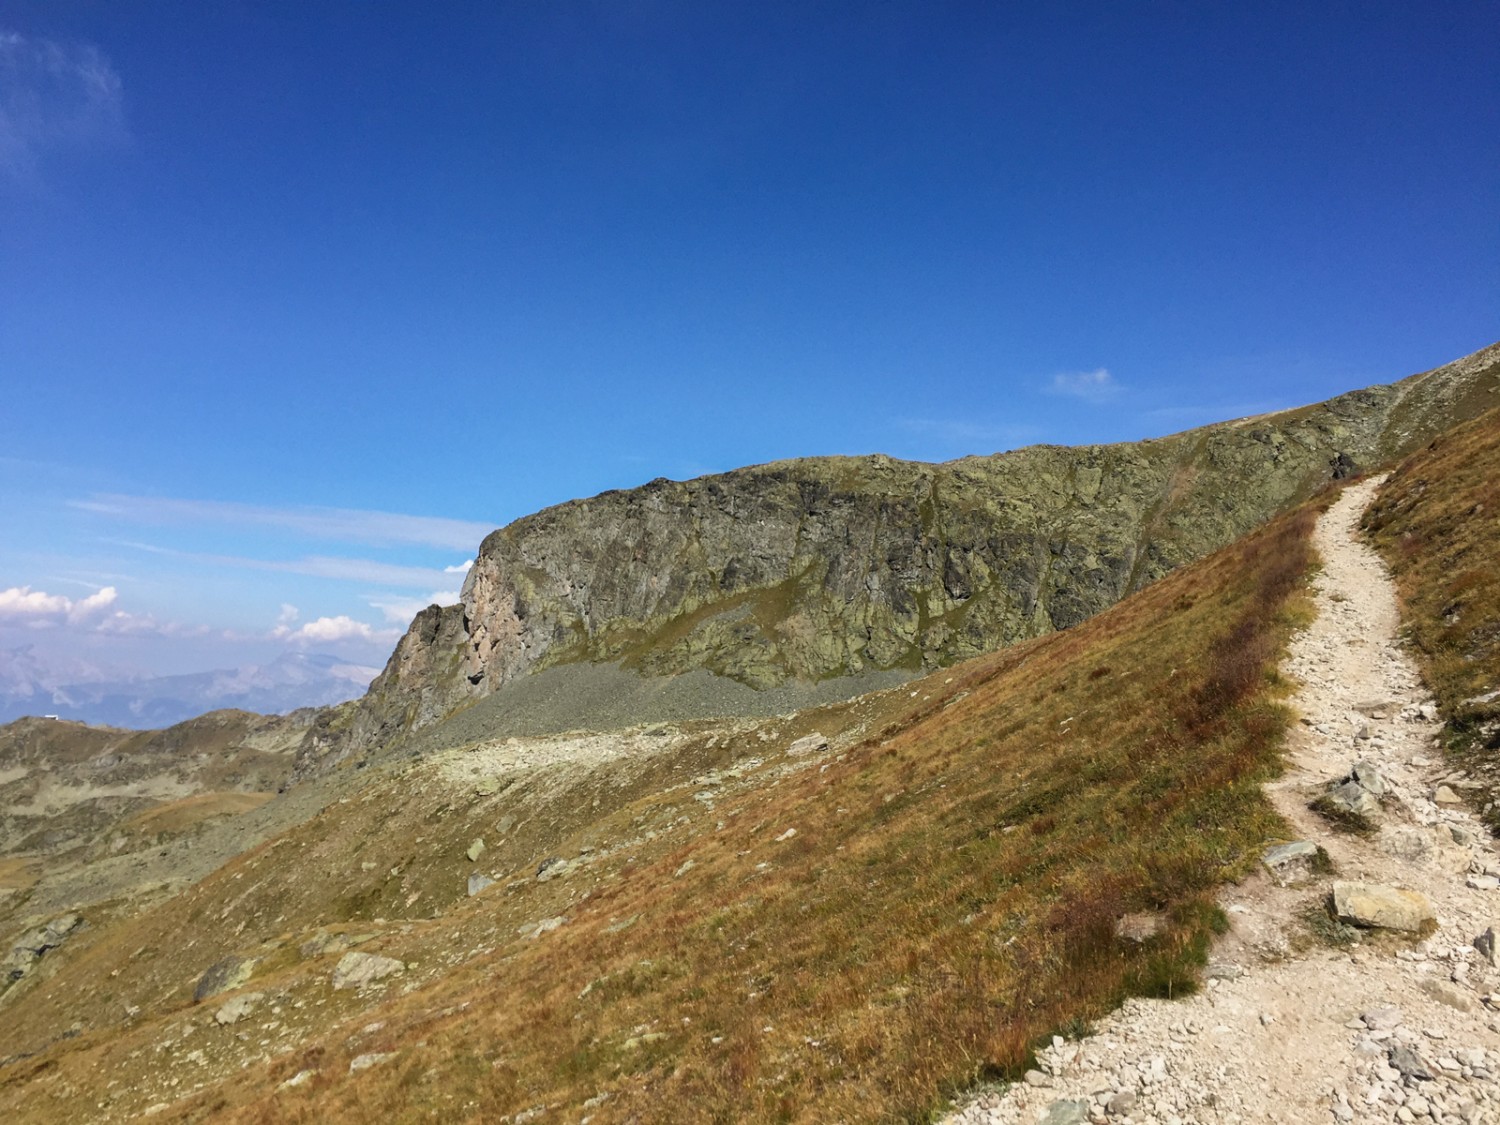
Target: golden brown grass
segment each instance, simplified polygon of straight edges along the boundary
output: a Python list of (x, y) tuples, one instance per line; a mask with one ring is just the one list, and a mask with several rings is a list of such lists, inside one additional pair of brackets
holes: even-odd
[(152, 837), (174, 836), (189, 831), (213, 818), (237, 815), (259, 808), (275, 797), (274, 793), (211, 792), (198, 794), (152, 807), (126, 820), (121, 826), (124, 830)]
[[(592, 1105), (593, 1120), (917, 1120), (980, 1076), (1015, 1073), (1042, 1035), (1082, 1025), (1131, 994), (1175, 995), (1191, 990), (1208, 941), (1222, 920), (1212, 902), (1216, 887), (1243, 872), (1257, 848), (1281, 829), (1259, 786), (1275, 769), (1285, 724), (1273, 662), (1296, 618), (1312, 513), (1306, 510), (1160, 583), (1091, 622), (922, 682), (933, 702), (850, 754), (718, 805), (715, 828), (606, 885), (569, 911), (570, 923), (536, 941), (514, 941), (383, 1007), (380, 1033), (357, 1043), (333, 1033), (184, 1106), (186, 1118), (262, 1121), (493, 1119), (533, 1107)], [(1141, 947), (1115, 939), (1116, 919), (1132, 910), (1159, 913), (1163, 934)], [(353, 1053), (395, 1050), (395, 1060), (350, 1078)], [(304, 1067), (318, 1074), (295, 1091), (267, 1092)]]
[(1425, 674), (1455, 737), (1453, 747), (1478, 767), (1491, 767), (1500, 745), (1500, 702), (1469, 702), (1500, 687), (1500, 408), (1452, 430), (1399, 466), (1366, 516), (1365, 525), (1392, 568), (1402, 600), (1404, 624)]

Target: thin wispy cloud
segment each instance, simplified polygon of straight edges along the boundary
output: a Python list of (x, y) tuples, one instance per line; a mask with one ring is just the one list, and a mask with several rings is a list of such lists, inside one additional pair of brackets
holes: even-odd
[(53, 153), (119, 144), (125, 136), (121, 80), (106, 57), (95, 47), (85, 44), (67, 44), (0, 29), (0, 172), (16, 182), (33, 178), (44, 160)]
[(88, 499), (68, 501), (71, 507), (145, 525), (178, 525), (211, 524), (242, 528), (248, 526), (276, 528), (314, 538), (373, 546), (419, 545), (456, 550), (471, 550), (495, 528), (491, 523), (367, 510), (324, 507), (272, 507), (232, 502), (98, 493)]
[(1112, 401), (1119, 396), (1121, 388), (1108, 369), (1102, 367), (1089, 371), (1055, 373), (1044, 387), (1048, 393), (1077, 399), (1093, 405), (1098, 405)]
[(448, 578), (441, 569), (407, 566), (366, 559), (323, 556), (310, 556), (289, 560), (272, 560), (230, 555), (183, 551), (142, 542), (126, 540), (108, 540), (118, 545), (150, 553), (218, 567), (226, 566), (388, 586), (429, 588), (443, 584)]

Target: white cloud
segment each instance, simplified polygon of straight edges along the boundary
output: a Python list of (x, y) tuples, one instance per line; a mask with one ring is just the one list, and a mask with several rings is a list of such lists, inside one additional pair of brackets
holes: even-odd
[(33, 176), (42, 158), (51, 151), (87, 149), (117, 143), (125, 137), (121, 80), (105, 56), (94, 46), (65, 44), (0, 30), (0, 170), (19, 181)]
[(1112, 400), (1118, 396), (1121, 388), (1107, 369), (1102, 367), (1092, 371), (1061, 373), (1055, 374), (1046, 388), (1050, 393), (1075, 398), (1096, 405)]
[(385, 597), (371, 597), (368, 604), (381, 610), (387, 620), (406, 627), (417, 614), (430, 605), (436, 604), (445, 606), (457, 604), (461, 599), (461, 594), (457, 591), (436, 591), (424, 598), (417, 598), (393, 596)]
[(277, 625), (281, 626), (283, 625), (288, 626), (296, 621), (299, 616), (299, 611), (296, 606), (286, 603), (282, 603), (280, 607), (280, 611), (277, 618)]
[(19, 586), (0, 591), (0, 621), (33, 625), (82, 624), (97, 618), (117, 600), (117, 590), (111, 586), (104, 587), (82, 599), (74, 599), (37, 590), (33, 591), (30, 586)]
[(475, 560), (469, 559), (457, 565), (443, 567), (444, 573), (451, 574), (467, 574), (473, 565)]
[(311, 537), (372, 546), (422, 545), (455, 550), (471, 549), (495, 528), (489, 523), (366, 510), (319, 507), (269, 507), (225, 501), (209, 501), (99, 493), (87, 500), (69, 501), (71, 507), (145, 524), (170, 525), (209, 523), (243, 527), (247, 525), (270, 526)]
[(285, 626), (279, 626), (272, 634), (293, 644), (328, 644), (352, 640), (370, 642), (394, 641), (401, 635), (401, 631), (393, 629), (378, 630), (366, 623), (354, 620), (345, 614), (332, 617), (320, 617), (293, 630)]

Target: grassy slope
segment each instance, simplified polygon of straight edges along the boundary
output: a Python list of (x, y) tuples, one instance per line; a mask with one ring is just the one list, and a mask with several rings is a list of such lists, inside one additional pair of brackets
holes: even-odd
[[(1258, 786), (1273, 770), (1286, 715), (1275, 701), (1274, 655), (1293, 623), (1289, 603), (1308, 564), (1307, 512), (1157, 586), (1087, 625), (971, 665), (950, 686), (949, 700), (824, 769), (811, 770), (717, 810), (726, 829), (702, 835), (596, 893), (562, 930), (477, 961), (433, 987), (388, 1005), (389, 1041), (358, 1050), (398, 1049), (398, 1060), (351, 1080), (338, 1042), (273, 1067), (273, 1080), (317, 1057), (320, 1075), (300, 1091), (267, 1097), (262, 1074), (200, 1103), (216, 1113), (259, 1091), (263, 1100), (242, 1112), (250, 1120), (366, 1119), (464, 1111), (486, 1118), (538, 1105), (574, 1105), (607, 1092), (595, 1120), (648, 1119), (670, 1104), (674, 1119), (870, 1119), (921, 1116), (945, 1090), (1022, 1064), (1039, 1035), (1095, 1017), (1128, 993), (1185, 991), (1218, 918), (1211, 897), (1279, 827)], [(1143, 947), (1128, 947), (1113, 936), (1119, 915), (1142, 910), (1161, 912), (1167, 932)], [(637, 925), (611, 934), (610, 920), (633, 917)]]
[[(1500, 687), (1500, 409), (1492, 411), (1450, 432), (1400, 465), (1367, 515), (1366, 526), (1393, 569), (1403, 601), (1406, 628), (1423, 667), (1423, 673), (1450, 724), (1454, 747), (1472, 768), (1491, 775), (1492, 789), (1500, 790), (1496, 777), (1496, 751), (1500, 751), (1500, 701), (1472, 702)], [(1493, 810), (1489, 815), (1492, 828), (1500, 827), (1500, 814)]]
[[(76, 1021), (86, 1030), (0, 1070), (0, 1112), (21, 1120), (95, 1109), (105, 1074), (119, 1109), (165, 1073), (210, 1083), (161, 1119), (271, 1121), (493, 1119), (535, 1106), (593, 1106), (593, 1120), (869, 1120), (920, 1117), (975, 1078), (1021, 1067), (1039, 1036), (1083, 1024), (1130, 994), (1187, 991), (1219, 917), (1212, 898), (1281, 828), (1258, 786), (1275, 771), (1286, 717), (1272, 665), (1297, 616), (1313, 512), (1304, 511), (1179, 572), (1088, 623), (910, 684), (917, 693), (888, 692), (881, 733), (814, 767), (762, 780), (675, 829), (602, 874), (587, 894), (524, 878), (424, 921), (392, 926), (347, 911), (355, 855), (379, 869), (418, 832), (447, 831), (440, 850), (451, 854), (470, 826), (445, 824), (410, 780), (335, 808), (289, 837), (294, 866), (267, 848), (237, 860), (189, 893), (73, 955), (16, 1010), (9, 1050), (32, 1049)], [(318, 912), (383, 933), (370, 948), (443, 971), (414, 970), (383, 1004), (327, 990), (329, 961), (299, 961), (290, 940), (271, 950), (251, 986), (277, 1001), (281, 1021), (308, 1020), (300, 1048), (262, 1062), (253, 1044), (270, 1026), (217, 1031), (188, 1001), (198, 962), (141, 951), (216, 947), (319, 921)], [(1159, 913), (1165, 932), (1141, 947), (1114, 938), (1115, 921), (1130, 910)], [(533, 942), (516, 937), (516, 920), (566, 913), (569, 923)], [(643, 795), (611, 815), (622, 826), (663, 802)], [(389, 1050), (396, 1057), (351, 1077), (352, 1056)], [(213, 1073), (181, 1060), (195, 1044), (223, 1066)], [(275, 1093), (276, 1085), (304, 1068), (317, 1071), (305, 1085)], [(112, 1011), (129, 1001), (147, 1010), (123, 1025)], [(353, 852), (319, 852), (357, 834)], [(278, 888), (300, 875), (295, 901)]]

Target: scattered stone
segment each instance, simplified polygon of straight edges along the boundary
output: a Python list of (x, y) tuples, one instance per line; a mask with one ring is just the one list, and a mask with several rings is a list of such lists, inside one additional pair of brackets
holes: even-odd
[(558, 928), (567, 923), (568, 919), (562, 916), (557, 916), (540, 920), (534, 923), (528, 923), (518, 928), (517, 934), (524, 938), (533, 939)]
[(262, 998), (262, 993), (251, 992), (242, 994), (224, 1004), (215, 1014), (215, 1022), (222, 1026), (232, 1025), (251, 1014)]
[(1023, 1080), (1027, 1085), (1035, 1087), (1050, 1087), (1053, 1083), (1051, 1077), (1043, 1072), (1035, 1069), (1030, 1069), (1025, 1072)]
[(349, 1065), (349, 1073), (356, 1073), (383, 1063), (395, 1056), (395, 1052), (373, 1052), (359, 1055), (352, 1059)]
[(1487, 874), (1485, 875), (1471, 875), (1466, 878), (1466, 885), (1471, 889), (1485, 891), (1492, 891), (1500, 888), (1500, 878)]
[(1123, 915), (1115, 925), (1115, 933), (1117, 938), (1138, 943), (1143, 943), (1158, 935), (1164, 926), (1158, 914), (1141, 912)]
[(292, 1077), (286, 1080), (279, 1085), (278, 1089), (289, 1089), (298, 1087), (304, 1084), (314, 1076), (316, 1072), (312, 1069), (305, 1069), (300, 1071)]
[(1437, 787), (1434, 792), (1432, 799), (1435, 803), (1441, 805), (1455, 806), (1463, 804), (1462, 799), (1450, 786), (1444, 784)]
[(813, 732), (791, 743), (786, 752), (788, 756), (799, 756), (826, 751), (830, 745), (827, 737), (820, 733)]
[(783, 842), (797, 836), (797, 829), (793, 827), (788, 829), (784, 832), (775, 838), (775, 842)]
[(1119, 1116), (1128, 1114), (1134, 1109), (1138, 1102), (1138, 1095), (1131, 1089), (1113, 1094), (1105, 1104), (1106, 1112), (1112, 1116)]
[(1492, 924), (1473, 939), (1473, 946), (1486, 960), (1492, 966), (1496, 966), (1496, 932)]
[(4, 961), (0, 963), (0, 991), (27, 974), (42, 957), (62, 944), (84, 921), (77, 913), (68, 913), (51, 920), (42, 926), (26, 932), (16, 940)]
[(1263, 853), (1262, 862), (1278, 885), (1287, 886), (1302, 882), (1312, 877), (1318, 854), (1318, 846), (1310, 841), (1302, 840), (1271, 847)]
[(1380, 1007), (1364, 1012), (1360, 1018), (1365, 1027), (1375, 1031), (1389, 1031), (1399, 1026), (1402, 1020), (1402, 1013), (1396, 1007)]
[(1352, 781), (1378, 798), (1386, 792), (1386, 783), (1375, 764), (1367, 760), (1358, 760), (1353, 765), (1348, 780)]
[(1347, 781), (1334, 785), (1321, 799), (1321, 804), (1337, 815), (1367, 818), (1377, 815), (1380, 811), (1379, 803), (1374, 794), (1355, 781)]
[(1419, 1055), (1409, 1047), (1397, 1045), (1390, 1048), (1388, 1055), (1389, 1064), (1405, 1078), (1423, 1081), (1432, 1081), (1434, 1075)]
[(470, 862), (476, 862), (486, 852), (486, 845), (483, 838), (476, 838), (469, 846), (466, 852), (466, 856)]
[(360, 988), (404, 971), (406, 967), (402, 961), (384, 956), (358, 952), (349, 952), (342, 957), (334, 969), (331, 979), (334, 989)]
[(253, 958), (231, 955), (211, 965), (199, 979), (194, 992), (194, 1002), (201, 1002), (216, 995), (239, 988), (250, 980), (256, 963)]
[(691, 870), (696, 866), (696, 862), (692, 859), (687, 859), (674, 871), (674, 879), (679, 878)]
[(537, 869), (536, 878), (538, 882), (546, 882), (554, 878), (562, 877), (567, 874), (571, 865), (567, 859), (554, 856), (543, 861)]
[(1421, 719), (1431, 722), (1436, 721), (1439, 716), (1439, 711), (1437, 705), (1433, 702), (1428, 701), (1421, 704), (1417, 707), (1417, 712)]
[(1204, 974), (1205, 978), (1211, 980), (1232, 981), (1240, 978), (1245, 972), (1243, 966), (1230, 962), (1219, 962), (1211, 961), (1206, 968)]
[(1334, 881), (1332, 891), (1333, 910), (1338, 920), (1363, 927), (1415, 932), (1422, 930), (1434, 920), (1434, 911), (1425, 896), (1413, 891), (1372, 884), (1343, 881)]
[(467, 897), (473, 897), (479, 894), (489, 886), (493, 885), (495, 880), (487, 875), (475, 872), (470, 874), (467, 878)]

